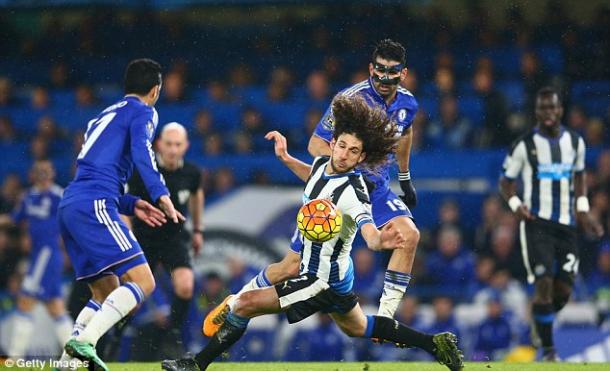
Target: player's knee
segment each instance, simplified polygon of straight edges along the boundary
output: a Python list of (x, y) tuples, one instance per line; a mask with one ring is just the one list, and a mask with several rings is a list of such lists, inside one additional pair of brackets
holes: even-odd
[(152, 294), (152, 293), (156, 287), (156, 282), (153, 275), (152, 274), (147, 276), (140, 282), (138, 284), (144, 293), (147, 297)]
[(553, 281), (551, 277), (544, 276), (537, 279), (535, 284), (534, 297), (534, 302), (540, 304), (544, 304), (551, 303), (552, 299), (553, 285)]
[(419, 242), (420, 238), (420, 233), (418, 229), (411, 219), (404, 218), (400, 218), (397, 224), (406, 241), (407, 249), (412, 249), (416, 247)]
[(20, 296), (17, 301), (17, 309), (23, 312), (30, 312), (32, 311), (34, 307), (36, 302), (33, 298), (26, 296)]
[(184, 299), (190, 299), (192, 298), (194, 289), (192, 281), (191, 282), (187, 281), (182, 281), (176, 285), (175, 288), (175, 293), (179, 298)]
[(173, 281), (174, 289), (175, 294), (182, 299), (188, 299), (192, 298), (194, 289), (194, 276), (191, 270), (186, 268), (178, 268), (174, 273)]
[(62, 316), (66, 313), (65, 307), (62, 300), (58, 299), (48, 302), (46, 306), (47, 310), (47, 312), (54, 318), (58, 318)]

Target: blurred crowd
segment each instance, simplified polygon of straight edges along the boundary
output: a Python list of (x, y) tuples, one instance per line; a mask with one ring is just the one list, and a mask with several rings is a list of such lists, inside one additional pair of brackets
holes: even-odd
[[(590, 25), (575, 24), (559, 2), (549, 2), (545, 16), (538, 24), (529, 24), (518, 7), (508, 9), (502, 29), (488, 24), (484, 8), (470, 8), (469, 21), (458, 29), (434, 9), (418, 17), (407, 15), (401, 6), (385, 6), (375, 13), (365, 6), (336, 10), (331, 5), (317, 22), (285, 17), (263, 29), (231, 25), (223, 29), (180, 21), (180, 14), (105, 10), (95, 17), (84, 17), (76, 23), (50, 17), (39, 36), (19, 32), (8, 22), (1, 22), (1, 47), (8, 57), (0, 65), (0, 149), (4, 158), (0, 170), (0, 215), (11, 211), (28, 184), (24, 174), (34, 159), (52, 158), (63, 186), (70, 177), (74, 160), (81, 146), (86, 122), (107, 105), (120, 97), (120, 74), (131, 54), (160, 57), (166, 67), (162, 95), (157, 107), (162, 123), (177, 120), (188, 128), (191, 141), (189, 159), (233, 157), (245, 158), (272, 153), (272, 147), (263, 140), (264, 133), (273, 128), (287, 133), (291, 150), (304, 152), (311, 134), (336, 91), (367, 78), (368, 47), (382, 35), (390, 35), (406, 45), (409, 74), (403, 85), (415, 95), (421, 106), (414, 122), (414, 152), (445, 152), (494, 148), (503, 151), (533, 124), (533, 95), (542, 85), (555, 84), (565, 93), (564, 124), (582, 134), (591, 153), (587, 169), (592, 213), (603, 222), (606, 234), (602, 243), (582, 234), (580, 272), (573, 299), (596, 301), (600, 324), (607, 322), (610, 308), (610, 149), (610, 71), (610, 8), (601, 8)], [(447, 199), (439, 206), (437, 224), (423, 227), (411, 285), (398, 318), (408, 325), (428, 331), (463, 331), (472, 360), (494, 358), (527, 339), (528, 294), (515, 220), (497, 195), (488, 194), (480, 208), (481, 222), (473, 228), (462, 220), (459, 200)], [(29, 246), (28, 237), (13, 227), (0, 229), (0, 316), (10, 313), (23, 275)], [(254, 273), (245, 262), (235, 262), (229, 279), (214, 273), (198, 278), (198, 293), (192, 307), (191, 323), (200, 324), (204, 314), (229, 292), (234, 292)], [(342, 359), (345, 340), (323, 316), (318, 326), (294, 338), (304, 360)], [(353, 256), (356, 276), (355, 289), (364, 304), (376, 305), (381, 292), (386, 257), (356, 246)], [(216, 200), (243, 183), (274, 183), (273, 174), (257, 172), (244, 181), (229, 166), (204, 171), (206, 198)], [(161, 284), (157, 294), (150, 299), (136, 326), (162, 329), (167, 319), (169, 302)], [(476, 303), (486, 306), (485, 321), (465, 330), (456, 320), (454, 305)], [(425, 355), (414, 352), (379, 351), (363, 343), (357, 346), (354, 359), (424, 359)], [(185, 330), (185, 337), (191, 345), (202, 341), (198, 325)], [(433, 314), (427, 318), (421, 318), (420, 301), (431, 305)], [(66, 265), (66, 282), (71, 281), (70, 267)], [(136, 341), (127, 331), (123, 341)], [(290, 32), (276, 32), (290, 23)], [(137, 359), (137, 353), (116, 356)], [(308, 335), (324, 341), (308, 342)]]

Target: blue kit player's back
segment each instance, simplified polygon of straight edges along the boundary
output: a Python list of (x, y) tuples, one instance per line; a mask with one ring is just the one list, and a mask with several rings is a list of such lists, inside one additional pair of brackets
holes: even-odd
[[(136, 97), (128, 96), (107, 108), (88, 123), (83, 146), (77, 158), (77, 168), (75, 178), (66, 189), (61, 203), (60, 222), (62, 233), (78, 279), (94, 277), (105, 272), (109, 268), (142, 254), (140, 247), (133, 235), (120, 219), (119, 214), (132, 214), (136, 198), (124, 194), (124, 186), (132, 174), (134, 163), (143, 178), (152, 200), (158, 200), (160, 196), (169, 194), (157, 169), (151, 144), (158, 121), (157, 112)], [(123, 266), (118, 275), (130, 267)]]
[[(87, 362), (93, 369), (105, 371), (109, 369), (96, 353), (95, 346), (100, 337), (144, 300), (154, 290), (155, 281), (141, 248), (133, 234), (118, 214), (133, 215), (152, 226), (162, 225), (166, 221), (164, 214), (175, 223), (185, 218), (176, 212), (162, 177), (157, 170), (152, 143), (158, 120), (156, 111), (152, 108), (159, 98), (162, 82), (161, 65), (147, 58), (130, 61), (125, 72), (124, 86), (125, 98), (104, 110), (88, 123), (83, 146), (77, 158), (77, 168), (75, 178), (66, 189), (58, 213), (60, 229), (78, 280), (87, 280), (93, 297), (77, 316), (72, 337), (65, 345), (62, 360), (74, 357)], [(152, 201), (158, 204), (164, 213), (144, 200), (124, 193), (126, 184), (136, 166)]]

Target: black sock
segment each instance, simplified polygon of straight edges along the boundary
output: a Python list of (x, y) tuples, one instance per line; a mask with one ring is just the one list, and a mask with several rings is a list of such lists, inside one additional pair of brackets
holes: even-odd
[(176, 295), (175, 294), (171, 305), (170, 324), (173, 329), (181, 330), (184, 323), (186, 319), (191, 301), (191, 299), (183, 299)]
[(379, 316), (374, 316), (375, 322), (372, 333), (372, 338), (377, 338), (405, 345), (410, 347), (413, 346), (423, 349), (432, 354), (433, 354), (435, 346), (432, 339), (432, 335), (425, 334), (408, 327), (390, 318)]
[(542, 346), (545, 349), (550, 349), (554, 347), (553, 339), (552, 334), (552, 329), (554, 318), (554, 308), (552, 304), (533, 304), (532, 309), (533, 317), (537, 332), (541, 340)]
[(213, 362), (215, 358), (219, 356), (241, 338), (246, 329), (237, 327), (227, 322), (225, 322), (220, 328), (218, 332), (214, 335), (204, 349), (195, 356), (195, 359), (201, 370), (205, 370), (209, 364)]
[(569, 300), (569, 298), (560, 297), (557, 297), (553, 298), (553, 307), (555, 312), (557, 313), (563, 309), (568, 302)]

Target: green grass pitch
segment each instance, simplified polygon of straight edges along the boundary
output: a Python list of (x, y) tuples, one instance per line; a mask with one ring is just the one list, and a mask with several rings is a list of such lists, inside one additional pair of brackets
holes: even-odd
[[(209, 367), (207, 371), (400, 371), (404, 370), (425, 371), (436, 371), (449, 370), (445, 367), (431, 362), (426, 363), (420, 362), (415, 363), (409, 362), (385, 362), (381, 363), (375, 362), (339, 362), (317, 363), (288, 363), (284, 362), (268, 363), (215, 363)], [(466, 362), (465, 371), (542, 371), (570, 371), (574, 370), (595, 371), (610, 370), (610, 363), (512, 363), (482, 362), (478, 363)], [(152, 371), (161, 370), (160, 363), (110, 363), (108, 365), (111, 371)], [(38, 369), (0, 366), (0, 370), (40, 370)]]

